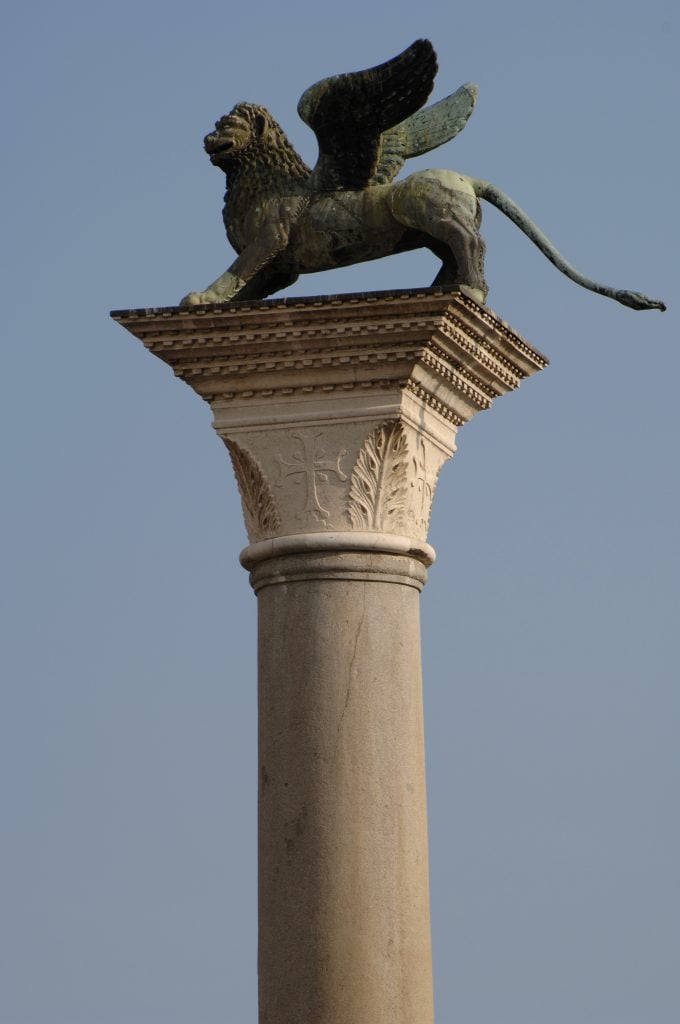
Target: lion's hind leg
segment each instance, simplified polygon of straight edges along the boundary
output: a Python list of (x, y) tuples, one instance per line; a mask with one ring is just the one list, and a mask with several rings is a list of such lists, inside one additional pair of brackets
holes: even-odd
[(479, 203), (472, 190), (452, 187), (460, 180), (466, 180), (451, 171), (418, 172), (395, 187), (392, 202), (393, 216), (401, 223), (420, 232), (431, 240), (430, 248), (442, 261), (442, 266), (433, 283), (457, 288), (462, 286), (472, 293), (472, 297), (483, 304), (488, 291), (484, 276), (484, 243), (479, 234), (480, 214)]

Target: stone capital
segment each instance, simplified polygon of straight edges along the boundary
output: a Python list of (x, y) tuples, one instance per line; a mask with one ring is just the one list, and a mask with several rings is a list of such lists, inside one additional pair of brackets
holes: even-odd
[[(432, 500), (441, 466), (456, 450), (456, 430), (478, 412), (488, 409), (496, 397), (517, 388), (523, 378), (544, 368), (548, 361), (491, 312), (460, 293), (436, 289), (222, 304), (217, 306), (122, 311), (111, 314), (212, 406), (215, 428), (229, 450), (238, 483), (251, 549), (243, 564), (315, 546), (348, 533), (377, 550), (415, 553), (425, 563), (432, 560), (426, 540)], [(335, 549), (353, 544), (334, 540)]]

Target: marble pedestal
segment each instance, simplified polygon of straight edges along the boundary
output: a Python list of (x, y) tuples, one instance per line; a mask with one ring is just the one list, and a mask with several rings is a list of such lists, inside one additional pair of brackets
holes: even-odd
[(491, 312), (456, 292), (428, 290), (118, 312), (111, 314), (212, 406), (215, 428), (229, 449), (241, 496), (250, 546), (240, 555), (259, 600), (259, 989), (261, 1024), (433, 1024), (426, 810), (420, 659), (419, 595), (434, 557), (426, 532), (440, 466), (454, 453), (457, 428), (548, 362)]

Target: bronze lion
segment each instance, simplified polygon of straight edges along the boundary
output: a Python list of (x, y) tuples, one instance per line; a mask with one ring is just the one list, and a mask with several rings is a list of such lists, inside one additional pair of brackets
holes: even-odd
[(297, 108), (302, 120), (314, 130), (319, 144), (319, 158), (313, 171), (304, 163), (272, 116), (261, 106), (242, 102), (218, 121), (203, 143), (212, 163), (226, 173), (227, 181), (223, 217), (229, 241), (239, 255), (229, 269), (203, 291), (188, 294), (182, 304), (190, 305), (263, 298), (292, 284), (300, 274), (327, 270), (423, 247), (430, 249), (443, 262), (433, 284), (459, 289), (482, 305), (488, 290), (484, 277), (484, 245), (479, 232), (481, 217), (480, 199), (486, 199), (510, 218), (567, 277), (584, 287), (636, 309), (665, 309), (665, 304), (636, 292), (615, 289), (592, 281), (571, 266), (532, 221), (505, 193), (491, 183), (446, 170), (419, 171), (400, 181), (393, 180), (407, 159), (428, 152), (454, 137), (463, 128), (474, 107), (477, 89), (468, 83), (443, 100), (421, 110), (429, 95), (437, 69), (436, 55), (430, 41), (420, 39), (395, 58), (375, 68), (322, 80), (304, 93)]

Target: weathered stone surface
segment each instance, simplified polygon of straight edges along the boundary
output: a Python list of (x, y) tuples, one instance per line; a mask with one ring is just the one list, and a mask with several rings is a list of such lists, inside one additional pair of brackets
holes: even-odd
[(431, 1024), (433, 1015), (428, 880), (428, 859), (420, 656), (419, 593), (427, 574), (419, 560), (406, 556), (347, 551), (302, 553), (269, 559), (253, 567), (251, 577), (259, 605), (259, 947), (260, 1017), (262, 1024), (348, 1024)]
[(458, 292), (432, 290), (223, 305), (213, 309), (138, 310), (112, 314), (212, 406), (215, 428), (228, 447), (239, 486), (250, 543), (241, 556), (259, 600), (259, 989), (261, 1024), (433, 1024), (424, 754), (420, 657), (419, 594), (435, 554), (425, 538), (439, 469), (455, 450), (457, 428), (548, 362), (492, 313)]

